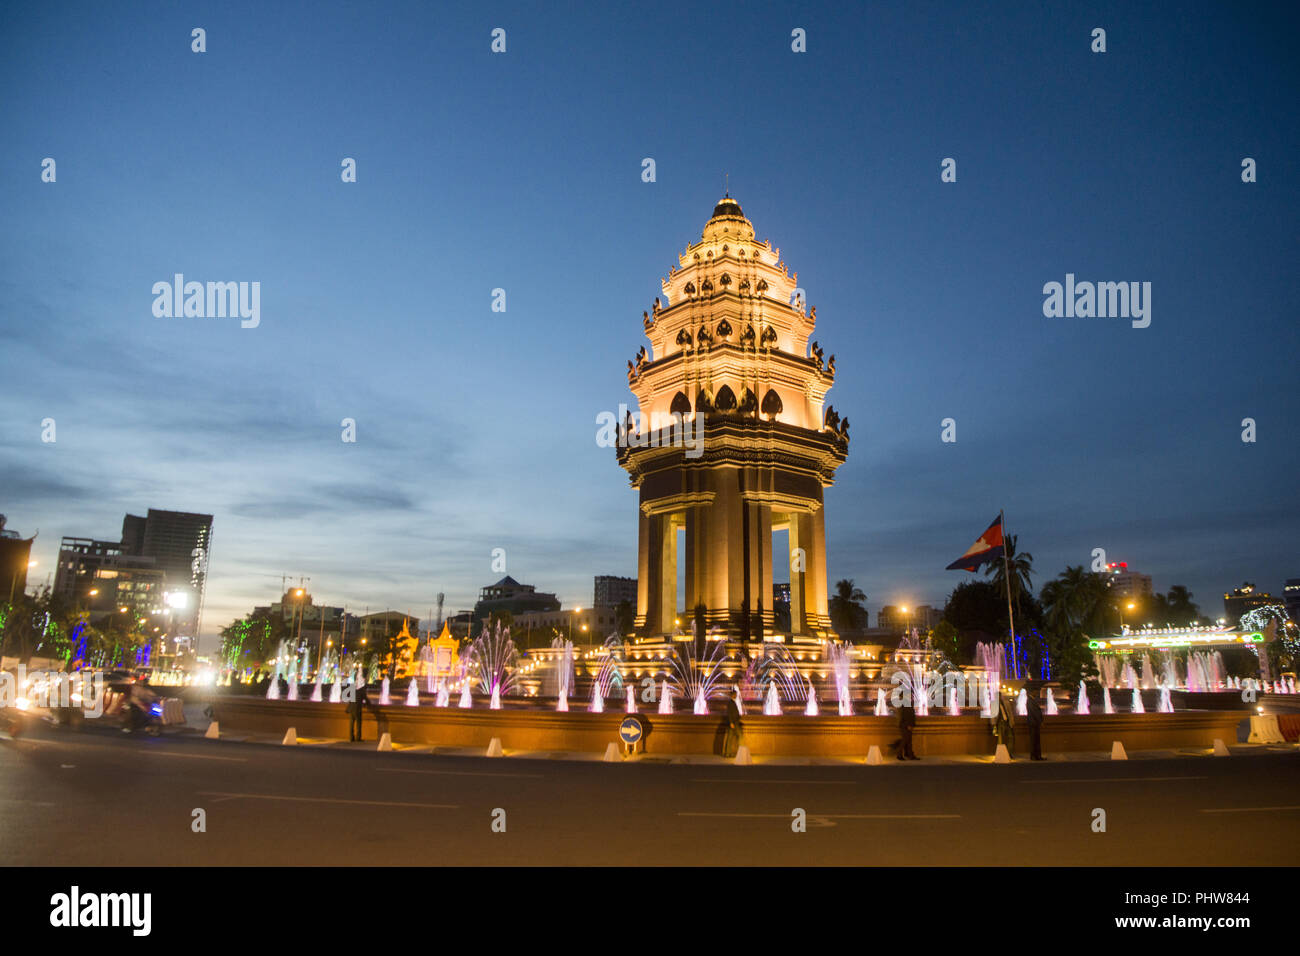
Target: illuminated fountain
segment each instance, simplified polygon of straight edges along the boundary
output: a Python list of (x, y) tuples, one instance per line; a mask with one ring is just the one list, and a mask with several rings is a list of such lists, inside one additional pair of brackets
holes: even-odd
[[(697, 657), (696, 642), (693, 638), (690, 642), (675, 642), (671, 660), (673, 671), (671, 679), (675, 692), (685, 700), (692, 700), (694, 713), (700, 715), (708, 714), (708, 701), (715, 695), (718, 683), (723, 677), (722, 666), (726, 659), (726, 646), (724, 640), (706, 641), (706, 644), (712, 644), (712, 650), (702, 659)], [(692, 633), (694, 634), (694, 622), (692, 622)]]
[(1130, 713), (1145, 713), (1144, 707), (1139, 689), (1135, 688), (1132, 691)]
[[(1087, 715), (1090, 713), (1090, 707), (1085, 680), (1081, 680), (1079, 685), (1078, 698), (1075, 710), (1076, 714)], [(1106, 693), (1108, 700), (1108, 690)]]
[(832, 642), (826, 642), (826, 659), (831, 668), (834, 675), (840, 716), (853, 716), (850, 681), (851, 667), (851, 662), (848, 648), (843, 644)]
[(658, 713), (662, 715), (673, 714), (672, 695), (672, 689), (667, 680), (663, 679), (661, 689)]
[(1151, 689), (1156, 686), (1157, 682), (1154, 673), (1152, 661), (1149, 652), (1144, 652), (1141, 659), (1142, 666), (1141, 689)]
[(778, 716), (782, 714), (781, 706), (775, 681), (768, 682), (768, 689), (763, 708), (764, 715), (771, 716)]
[(956, 686), (950, 686), (949, 693), (948, 714), (951, 716), (961, 716), (961, 707), (958, 689)]
[(449, 706), (449, 688), (445, 679), (440, 679), (437, 683), (435, 706), (444, 708)]
[(626, 688), (626, 713), (631, 714), (637, 713), (637, 709), (635, 693), (635, 688), (629, 684)]
[(1158, 712), (1163, 713), (1173, 713), (1174, 709), (1172, 704), (1171, 691), (1169, 686), (1162, 685), (1159, 690), (1159, 695)]
[(573, 642), (556, 637), (550, 645), (560, 651), (556, 665), (557, 691), (557, 712), (569, 712), (568, 700), (570, 691), (574, 684), (574, 669)]
[(623, 684), (623, 679), (620, 660), (616, 655), (615, 650), (607, 640), (605, 644), (605, 657), (593, 681), (592, 701), (588, 711), (595, 713), (604, 713), (604, 702), (606, 697), (617, 697)]
[(1016, 705), (1016, 714), (1019, 716), (1027, 716), (1028, 712), (1027, 705), (1027, 691), (1022, 687), (1017, 696)]
[(418, 676), (412, 676), (408, 688), (406, 699), (406, 706), (419, 706), (419, 697)]
[(807, 694), (807, 701), (805, 711), (805, 716), (818, 716), (819, 712), (819, 708), (815, 689), (809, 680)]
[(329, 700), (332, 703), (340, 703), (342, 699), (341, 690), (341, 681), (336, 674), (335, 679), (331, 685)]
[(981, 717), (987, 719), (992, 718), (997, 694), (1001, 685), (1001, 675), (1005, 666), (1006, 652), (1005, 644), (979, 642), (976, 646), (976, 658), (975, 663), (983, 669), (983, 689), (981, 695)]
[(466, 656), (470, 668), (475, 670), (481, 692), (490, 695), (490, 709), (499, 710), (502, 706), (502, 696), (510, 694), (516, 687), (517, 648), (510, 636), (509, 629), (498, 621), (494, 630), (486, 626), (469, 647)]
[(391, 704), (390, 689), (390, 682), (388, 677), (384, 676), (381, 682), (380, 705), (386, 706)]
[(1110, 694), (1110, 687), (1103, 687), (1103, 714), (1110, 715), (1115, 713)]
[(874, 716), (881, 717), (888, 716), (889, 712), (886, 701), (885, 692), (883, 688), (878, 688), (876, 700), (873, 712)]
[(1046, 688), (1046, 702), (1044, 711), (1045, 715), (1054, 715), (1058, 714), (1058, 709), (1054, 695), (1051, 688)]

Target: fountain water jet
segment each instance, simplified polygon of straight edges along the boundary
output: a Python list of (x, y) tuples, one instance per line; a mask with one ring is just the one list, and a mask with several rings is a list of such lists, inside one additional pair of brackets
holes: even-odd
[(1028, 712), (1027, 705), (1027, 691), (1022, 687), (1017, 696), (1016, 705), (1016, 714), (1019, 716), (1027, 716)]
[(626, 713), (631, 714), (637, 713), (637, 707), (635, 695), (635, 688), (629, 684), (626, 688)]
[(673, 714), (672, 695), (672, 689), (665, 678), (662, 682), (658, 713), (662, 715)]
[(818, 716), (819, 710), (815, 689), (809, 680), (808, 689), (808, 697), (805, 712), (805, 716)]
[(883, 688), (878, 688), (877, 692), (877, 696), (873, 712), (875, 716), (879, 717), (888, 716), (889, 712), (886, 701), (885, 692)]
[(1076, 714), (1087, 715), (1090, 713), (1090, 706), (1085, 682), (1081, 680), (1079, 685), (1078, 698), (1075, 710)]
[(1139, 689), (1133, 688), (1130, 711), (1132, 713), (1145, 713), (1143, 704)]
[(1054, 695), (1051, 688), (1046, 688), (1046, 701), (1044, 711), (1045, 715), (1054, 715), (1058, 714), (1058, 709)]
[(1103, 687), (1103, 714), (1110, 715), (1115, 713), (1112, 702), (1109, 687)]
[(418, 678), (412, 675), (408, 688), (406, 699), (406, 705), (414, 707), (419, 705), (419, 695)]
[(767, 695), (764, 704), (763, 711), (764, 715), (773, 716), (782, 714), (781, 706), (775, 682), (769, 682)]
[(391, 704), (390, 689), (390, 683), (389, 679), (386, 675), (381, 682), (381, 692), (379, 702), (381, 706), (387, 706)]

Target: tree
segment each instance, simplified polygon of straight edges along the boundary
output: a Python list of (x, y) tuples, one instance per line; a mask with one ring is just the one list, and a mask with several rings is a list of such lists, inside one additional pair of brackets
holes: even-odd
[(1165, 597), (1167, 605), (1168, 623), (1174, 626), (1192, 626), (1200, 621), (1200, 610), (1192, 601), (1193, 596), (1184, 585), (1173, 585)]
[(1084, 570), (1082, 565), (1068, 566), (1059, 576), (1042, 586), (1041, 602), (1044, 609), (1045, 637), (1050, 658), (1052, 677), (1070, 685), (1096, 673), (1092, 654), (1088, 646), (1089, 637), (1103, 633), (1110, 602), (1104, 575)]
[(840, 633), (860, 630), (867, 626), (868, 617), (865, 605), (867, 598), (866, 594), (856, 587), (852, 579), (842, 579), (835, 584), (835, 594), (830, 598), (829, 609), (833, 628)]
[(991, 575), (993, 584), (1003, 595), (1007, 593), (1007, 570), (1009, 565), (1011, 575), (1010, 595), (1012, 604), (1018, 608), (1020, 596), (1025, 593), (1032, 593), (1033, 555), (1027, 552), (1017, 553), (1016, 547), (1018, 536), (1012, 535), (1006, 537), (1004, 541), (1006, 558), (1002, 561), (995, 561), (986, 566), (986, 575)]

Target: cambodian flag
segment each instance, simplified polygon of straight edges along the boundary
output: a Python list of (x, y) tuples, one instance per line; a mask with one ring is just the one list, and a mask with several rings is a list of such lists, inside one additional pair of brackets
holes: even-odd
[(962, 556), (946, 568), (950, 570), (964, 570), (973, 572), (983, 565), (1002, 558), (1004, 553), (1002, 515), (1000, 514), (979, 538)]

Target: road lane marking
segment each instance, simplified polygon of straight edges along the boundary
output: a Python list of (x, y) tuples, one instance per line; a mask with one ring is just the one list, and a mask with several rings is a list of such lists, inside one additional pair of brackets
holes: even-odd
[(1253, 812), (1292, 811), (1300, 810), (1300, 805), (1294, 805), (1290, 806), (1254, 807), (1200, 809), (1199, 812), (1206, 813), (1230, 813)]
[[(831, 819), (961, 819), (961, 814), (925, 814), (905, 813), (893, 814), (887, 813), (865, 814), (839, 813), (817, 813), (808, 815)], [(677, 816), (739, 818), (771, 818), (790, 819), (790, 813), (745, 813), (723, 812), (678, 812)]]
[(190, 754), (180, 752), (166, 751), (142, 751), (156, 756), (178, 757), (192, 759), (199, 759), (223, 761), (238, 762), (247, 762), (248, 758), (212, 755)]
[(405, 802), (397, 802), (297, 796), (227, 792), (200, 791), (199, 795), (216, 797), (220, 800), (237, 799), (279, 800), (297, 802), (310, 802), (397, 807), (447, 809), (459, 809), (459, 805)]
[(733, 778), (693, 778), (691, 782), (708, 783), (754, 783), (814, 785), (822, 784), (831, 785), (855, 785), (859, 781), (841, 780), (821, 780), (811, 779), (807, 780), (791, 779)]
[(466, 771), (396, 768), (375, 768), (379, 772), (387, 772), (421, 774), (497, 777), (544, 778), (543, 774), (511, 773), (500, 773), (480, 771)]
[(1152, 777), (1123, 777), (1101, 778), (1073, 778), (1051, 779), (1027, 779), (1019, 782), (1026, 783), (1041, 783), (1050, 784), (1073, 783), (1093, 783), (1143, 781), (1147, 782), (1154, 781), (1193, 780), (1207, 779), (1207, 776), (1156, 776)]

